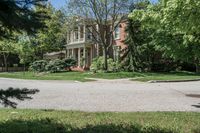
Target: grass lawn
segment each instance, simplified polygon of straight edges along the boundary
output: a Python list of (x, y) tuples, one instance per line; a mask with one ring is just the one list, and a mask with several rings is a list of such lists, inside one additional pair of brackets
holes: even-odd
[(86, 78), (95, 78), (112, 79), (128, 78), (132, 78), (137, 77), (141, 75), (140, 73), (131, 73), (127, 72), (109, 73), (99, 73), (93, 74), (90, 72), (71, 72), (53, 73), (39, 73), (39, 74), (31, 72), (26, 72), (25, 74), (22, 72), (14, 72), (10, 73), (0, 73), (0, 77), (9, 78), (25, 79), (42, 80), (69, 80), (86, 81), (92, 81)]
[(0, 109), (0, 133), (177, 133), (200, 133), (200, 113), (184, 112), (166, 112), (132, 113), (93, 113), (75, 112), (71, 112), (48, 110), (22, 110)]
[(133, 79), (133, 80), (145, 82), (153, 80), (167, 80), (171, 81), (176, 80), (191, 80), (200, 79), (200, 75), (195, 73), (189, 72), (173, 72), (169, 73), (144, 73), (142, 76), (135, 79)]
[(86, 81), (92, 81), (86, 78), (93, 78), (112, 79), (131, 78), (134, 80), (140, 81), (159, 80), (181, 80), (196, 79), (200, 79), (200, 75), (194, 73), (188, 72), (184, 72), (158, 73), (146, 73), (130, 72), (126, 72), (108, 73), (99, 73), (93, 74), (90, 72), (71, 72), (53, 73), (40, 73), (26, 72), (25, 74), (22, 72), (15, 72), (11, 73), (0, 73), (0, 77), (9, 78), (25, 79), (42, 80), (69, 80)]

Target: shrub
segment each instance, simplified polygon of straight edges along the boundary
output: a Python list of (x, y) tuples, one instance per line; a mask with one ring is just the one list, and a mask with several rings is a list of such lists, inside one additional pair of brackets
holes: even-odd
[(69, 58), (65, 58), (67, 59), (63, 59), (64, 63), (64, 68), (69, 69), (67, 70), (72, 70), (70, 68), (74, 66), (76, 66), (77, 62), (75, 59)]
[[(104, 71), (104, 57), (101, 57), (93, 59), (92, 63), (90, 67), (90, 70), (94, 72), (100, 72)], [(108, 61), (108, 71), (110, 72), (114, 72), (119, 71), (119, 64), (116, 62), (112, 60), (114, 59), (109, 58)]]
[(104, 66), (104, 62), (103, 59), (104, 61), (103, 57), (98, 57), (100, 58), (94, 58), (90, 67), (90, 70), (94, 72), (96, 72), (102, 70), (103, 70)]
[(45, 68), (48, 63), (46, 60), (40, 60), (33, 62), (30, 67), (30, 70), (38, 72), (42, 72), (46, 71)]
[(52, 73), (54, 73), (59, 72), (64, 70), (65, 66), (65, 62), (63, 60), (57, 59), (55, 60), (53, 60), (49, 62), (46, 66), (46, 71), (48, 71)]

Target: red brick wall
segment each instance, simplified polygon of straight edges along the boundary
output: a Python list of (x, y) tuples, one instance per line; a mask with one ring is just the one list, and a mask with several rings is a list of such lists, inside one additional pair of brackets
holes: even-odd
[(124, 42), (126, 38), (127, 33), (125, 32), (126, 26), (127, 25), (126, 22), (122, 22), (119, 27), (120, 29), (120, 39), (118, 39), (114, 40), (114, 45), (120, 46), (122, 50), (123, 49), (127, 47), (124, 43)]

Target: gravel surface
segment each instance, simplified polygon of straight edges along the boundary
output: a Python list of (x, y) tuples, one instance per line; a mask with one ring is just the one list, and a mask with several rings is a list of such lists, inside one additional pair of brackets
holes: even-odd
[[(123, 112), (148, 111), (191, 111), (200, 112), (200, 98), (197, 96), (200, 95), (200, 82), (170, 83), (147, 83), (137, 82), (125, 80), (103, 80), (92, 82), (80, 83), (82, 82), (58, 81), (47, 81), (25, 80), (12, 79), (0, 78), (0, 85), (3, 90), (9, 87), (26, 87), (30, 89), (36, 88), (40, 90), (39, 94), (34, 95), (32, 100), (20, 102), (18, 102), (18, 108), (50, 109), (66, 110), (70, 110), (96, 112), (112, 111)], [(189, 97), (185, 95), (192, 94), (198, 95), (195, 97)]]

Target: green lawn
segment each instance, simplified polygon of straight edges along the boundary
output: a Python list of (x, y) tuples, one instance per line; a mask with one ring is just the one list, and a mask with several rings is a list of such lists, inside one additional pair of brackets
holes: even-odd
[(0, 73), (0, 77), (9, 78), (25, 79), (42, 80), (69, 80), (86, 81), (90, 81), (90, 80), (86, 78), (96, 78), (113, 79), (128, 78), (132, 78), (137, 77), (141, 75), (140, 73), (130, 73), (126, 72), (110, 73), (99, 73), (93, 74), (90, 72), (71, 72), (53, 73), (40, 73), (26, 72), (25, 74), (22, 72), (14, 72), (12, 73)]
[(195, 73), (189, 72), (172, 72), (170, 73), (144, 73), (143, 76), (139, 77), (135, 79), (133, 79), (133, 80), (145, 82), (153, 80), (167, 80), (171, 81), (176, 80), (191, 80), (200, 79), (200, 75)]
[(184, 112), (164, 112), (134, 113), (94, 113), (74, 112), (70, 112), (49, 110), (22, 110), (0, 109), (0, 133), (177, 133), (200, 133), (200, 113)]
[(43, 80), (69, 80), (86, 81), (90, 81), (92, 80), (86, 78), (94, 78), (113, 79), (127, 78), (131, 78), (134, 80), (140, 81), (159, 80), (181, 80), (196, 79), (200, 79), (200, 75), (193, 73), (188, 72), (184, 72), (158, 73), (146, 73), (130, 72), (126, 72), (108, 73), (99, 73), (93, 74), (90, 72), (71, 72), (53, 73), (40, 73), (26, 72), (25, 74), (22, 72), (15, 72), (11, 73), (0, 73), (0, 77), (11, 78), (24, 79)]

